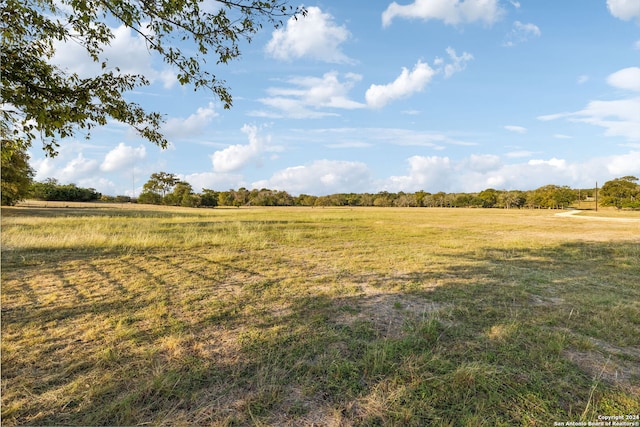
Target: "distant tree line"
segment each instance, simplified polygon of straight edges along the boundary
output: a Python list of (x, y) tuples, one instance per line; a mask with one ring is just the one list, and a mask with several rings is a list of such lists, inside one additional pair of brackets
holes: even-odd
[[(448, 193), (442, 192), (432, 193), (420, 191), (414, 193), (381, 191), (377, 193), (339, 193), (323, 196), (303, 194), (292, 196), (285, 191), (266, 189), (243, 189), (220, 191), (205, 189), (200, 193), (195, 193), (189, 183), (178, 179), (176, 175), (160, 171), (151, 175), (137, 201), (141, 203), (159, 204), (190, 207), (243, 206), (355, 206), (398, 207), (457, 207), (502, 208), (508, 209), (517, 208), (560, 209), (568, 207), (578, 201), (595, 200), (595, 189), (573, 189), (567, 186), (547, 185), (530, 191), (488, 189), (475, 193)], [(637, 183), (638, 179), (631, 175), (606, 182), (599, 193), (602, 197), (600, 205), (636, 209), (640, 208), (640, 187)]]
[(78, 187), (74, 184), (67, 184), (63, 185), (59, 184), (57, 180), (49, 178), (43, 182), (36, 182), (32, 183), (29, 192), (30, 198), (38, 200), (51, 201), (68, 201), (85, 202), (99, 200), (102, 195), (93, 188), (86, 188)]
[(187, 207), (246, 206), (290, 206), (297, 205), (296, 198), (283, 191), (261, 189), (263, 190), (249, 190), (242, 188), (238, 190), (220, 191), (205, 189), (199, 194), (195, 193), (192, 187), (188, 182), (180, 180), (176, 175), (164, 172), (152, 173), (148, 182), (144, 184), (142, 192), (137, 199), (138, 203), (156, 204)]
[[(250, 189), (243, 188), (220, 191), (204, 188), (201, 193), (196, 193), (188, 182), (180, 180), (175, 174), (159, 172), (152, 174), (149, 180), (144, 184), (142, 192), (137, 199), (126, 196), (105, 196), (91, 188), (82, 188), (72, 184), (61, 185), (53, 179), (32, 183), (28, 197), (41, 200), (76, 201), (134, 202), (148, 204), (190, 207), (209, 207), (226, 206), (230, 207), (253, 206), (316, 206), (320, 207), (341, 206), (409, 207), (494, 208), (517, 209), (521, 208), (540, 209), (561, 209), (573, 205), (578, 201), (595, 201), (596, 196), (595, 189), (573, 189), (567, 186), (547, 185), (530, 191), (488, 189), (473, 193), (453, 193), (420, 191), (412, 193), (383, 191), (376, 193), (339, 193), (323, 196), (303, 194), (294, 197), (285, 191), (266, 189)], [(607, 181), (598, 192), (600, 206), (613, 206), (619, 209), (640, 209), (640, 186), (636, 177), (627, 176)]]

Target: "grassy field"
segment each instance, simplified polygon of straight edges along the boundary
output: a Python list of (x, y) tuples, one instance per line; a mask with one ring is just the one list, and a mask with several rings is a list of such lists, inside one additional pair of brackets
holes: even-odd
[(460, 209), (323, 209), (299, 208), (194, 210), (135, 206), (75, 205), (65, 208), (28, 206), (2, 209), (2, 425), (134, 425), (447, 426), (546, 426), (573, 421), (593, 422), (604, 416), (640, 415), (640, 223), (555, 216), (553, 211)]

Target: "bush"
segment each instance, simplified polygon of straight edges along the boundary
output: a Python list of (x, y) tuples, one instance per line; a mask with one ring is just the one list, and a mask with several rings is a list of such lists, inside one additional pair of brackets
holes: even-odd
[(93, 188), (85, 188), (77, 187), (76, 184), (72, 184), (60, 185), (55, 179), (49, 179), (43, 182), (36, 182), (31, 185), (30, 192), (30, 196), (36, 200), (55, 201), (68, 201), (85, 202), (99, 200), (102, 195)]
[(157, 205), (162, 204), (163, 200), (162, 196), (158, 194), (151, 192), (143, 192), (139, 195), (138, 199), (138, 203), (145, 204), (153, 204)]

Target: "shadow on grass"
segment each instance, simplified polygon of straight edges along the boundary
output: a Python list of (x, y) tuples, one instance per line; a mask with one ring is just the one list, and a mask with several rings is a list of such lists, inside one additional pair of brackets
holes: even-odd
[[(48, 207), (20, 207), (2, 208), (2, 216), (11, 217), (34, 217), (43, 218), (66, 217), (91, 217), (95, 216), (102, 217), (139, 217), (162, 218), (171, 218), (175, 216), (177, 212), (154, 210), (148, 210), (105, 205), (104, 207), (86, 206), (88, 207), (66, 207), (62, 206)], [(190, 215), (180, 210), (180, 216)], [(198, 216), (195, 211), (192, 216)]]
[[(276, 275), (261, 263), (250, 261), (258, 252), (239, 253), (245, 263), (217, 262), (203, 253), (180, 254), (176, 259), (162, 250), (141, 254), (66, 257), (57, 261), (50, 259), (24, 270), (18, 249), (3, 262), (2, 325), (2, 424), (63, 425), (131, 425), (135, 424), (268, 425), (352, 424), (357, 425), (529, 425), (574, 420), (596, 420), (596, 416), (639, 412), (640, 314), (640, 249), (636, 243), (598, 243), (578, 242), (532, 249), (486, 247), (466, 253), (453, 253), (444, 268), (425, 265), (403, 274), (377, 274), (364, 271), (307, 270), (307, 263), (290, 261)], [(47, 284), (38, 279), (46, 275), (58, 278)]]

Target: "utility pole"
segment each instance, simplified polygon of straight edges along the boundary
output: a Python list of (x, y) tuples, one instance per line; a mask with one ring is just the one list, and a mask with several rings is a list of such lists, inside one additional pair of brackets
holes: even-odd
[(134, 162), (132, 166), (132, 194), (131, 199), (135, 199), (136, 196), (135, 191), (135, 159)]

